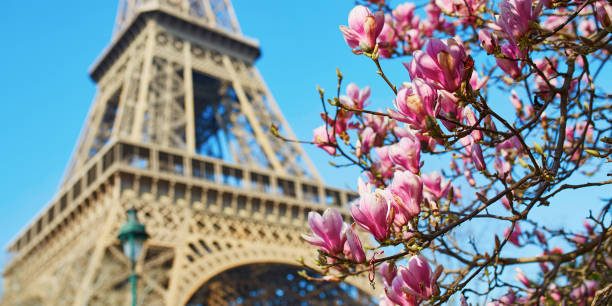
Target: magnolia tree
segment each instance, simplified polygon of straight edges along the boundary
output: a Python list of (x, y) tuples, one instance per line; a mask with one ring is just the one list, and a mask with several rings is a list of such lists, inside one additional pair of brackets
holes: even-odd
[[(554, 228), (543, 218), (533, 218), (533, 208), (554, 209), (554, 199), (568, 193), (586, 193), (589, 187), (612, 190), (609, 169), (612, 139), (611, 94), (601, 85), (607, 81), (603, 70), (612, 53), (612, 6), (604, 0), (438, 0), (426, 2), (406, 2), (393, 7), (384, 0), (359, 1), (348, 15), (348, 25), (339, 28), (353, 54), (371, 59), (381, 77), (396, 96), (385, 110), (367, 109), (371, 87), (360, 88), (350, 83), (341, 95), (342, 74), (338, 71), (338, 91), (330, 98), (320, 89), (324, 124), (314, 130), (312, 144), (362, 170), (358, 185), (359, 197), (350, 204), (351, 221), (347, 223), (338, 211), (330, 208), (322, 214), (311, 212), (308, 219), (312, 232), (302, 237), (320, 251), (317, 259), (303, 261), (303, 265), (322, 274), (321, 280), (342, 281), (357, 274), (368, 274), (371, 282), (384, 288), (380, 305), (444, 304), (453, 296), (464, 305), (485, 300), (492, 305), (529, 304), (610, 304), (612, 287), (612, 242), (611, 199), (604, 199), (595, 212), (576, 209), (575, 218), (584, 219), (584, 229)], [(406, 78), (392, 81), (384, 72), (384, 59), (403, 57)], [(489, 234), (466, 240), (462, 234), (470, 220), (488, 224)], [(426, 168), (440, 168), (424, 174), (423, 165), (429, 163)], [(503, 104), (512, 105), (515, 111), (509, 112)]]

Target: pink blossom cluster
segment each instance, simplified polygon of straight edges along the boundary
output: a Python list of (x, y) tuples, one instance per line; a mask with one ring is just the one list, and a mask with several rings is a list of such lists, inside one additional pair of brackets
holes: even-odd
[[(565, 179), (558, 177), (576, 170), (559, 170), (561, 162), (577, 167), (584, 165), (589, 151), (593, 152), (598, 139), (592, 104), (579, 98), (587, 92), (595, 93), (592, 73), (571, 76), (570, 68), (585, 71), (589, 64), (585, 49), (575, 48), (581, 52), (555, 53), (537, 45), (555, 46), (554, 40), (571, 38), (583, 42), (604, 37), (612, 32), (612, 8), (606, 1), (500, 0), (495, 8), (488, 7), (485, 0), (432, 0), (420, 11), (413, 2), (402, 3), (391, 9), (385, 1), (372, 1), (356, 6), (349, 13), (348, 26), (340, 26), (341, 33), (353, 53), (371, 58), (383, 79), (396, 95), (384, 111), (368, 111), (371, 88), (348, 84), (345, 95), (340, 95), (342, 77), (339, 73), (338, 96), (328, 101), (335, 107), (335, 115), (321, 114), (324, 124), (314, 130), (312, 143), (333, 156), (343, 156), (362, 168), (363, 177), (358, 179), (358, 197), (349, 206), (353, 224), (344, 223), (339, 212), (328, 208), (322, 215), (313, 212), (308, 215), (312, 234), (302, 237), (328, 256), (328, 261), (375, 266), (377, 253), (364, 251), (358, 232), (370, 235), (379, 247), (403, 245), (406, 249), (404, 256), (412, 255), (406, 266), (384, 261), (378, 270), (386, 290), (381, 305), (417, 305), (440, 294), (437, 281), (443, 269), (440, 265), (433, 273), (421, 252), (450, 231), (451, 227), (471, 218), (491, 216), (490, 205), (501, 201), (502, 213), (494, 218), (513, 222), (503, 230), (503, 240), (518, 248), (535, 245), (543, 249), (538, 265), (545, 275), (555, 269), (552, 259), (564, 254), (560, 247), (548, 248), (548, 237), (552, 231), (525, 221), (527, 212), (541, 199), (540, 206), (549, 205), (543, 194)], [(549, 298), (557, 302), (569, 298), (575, 303), (584, 304), (593, 296), (599, 282), (586, 279), (571, 291), (559, 288), (559, 283), (546, 283), (548, 291), (543, 295), (536, 290), (537, 278), (516, 267), (515, 278), (523, 287), (515, 287), (488, 305), (511, 305)], [(412, 56), (403, 64), (409, 80), (395, 86), (383, 72), (378, 58)], [(509, 120), (493, 110), (489, 95), (491, 83), (505, 86), (509, 97), (502, 100), (516, 117)], [(452, 152), (449, 171), (424, 171), (424, 156), (442, 154)], [(584, 233), (576, 233), (571, 239), (577, 249), (597, 237), (592, 224), (587, 222)], [(477, 202), (462, 211), (460, 183), (473, 188)], [(573, 111), (558, 120), (561, 105), (582, 111), (583, 119)], [(534, 186), (541, 186), (543, 192), (532, 198), (524, 192)], [(474, 262), (501, 254), (474, 255)], [(536, 135), (530, 134), (538, 125), (544, 132)], [(609, 49), (601, 50), (602, 58), (609, 58)], [(523, 83), (526, 91), (517, 91)], [(495, 198), (490, 198), (490, 192), (497, 192)], [(419, 246), (415, 241), (428, 242)]]
[(437, 284), (437, 280), (442, 272), (442, 266), (438, 266), (435, 271), (432, 271), (428, 263), (424, 257), (417, 255), (413, 255), (409, 260), (407, 265), (396, 267), (395, 264), (383, 263), (379, 268), (385, 287), (385, 293), (381, 298), (380, 305), (397, 305), (406, 306), (419, 305), (423, 300), (427, 300), (440, 293)]
[[(388, 14), (384, 14), (380, 11), (373, 13), (366, 7), (361, 5), (357, 6), (349, 13), (348, 26), (340, 26), (341, 31), (347, 43), (355, 54), (370, 53), (378, 46), (379, 55), (385, 58), (389, 58), (395, 55), (406, 55), (422, 48), (425, 42), (424, 38), (432, 37), (437, 32), (454, 34), (454, 24), (444, 19), (442, 7), (447, 8), (447, 1), (434, 1), (425, 6), (426, 15), (425, 19), (415, 13), (416, 7), (414, 3), (408, 2), (399, 5)], [(461, 6), (454, 5), (455, 9), (464, 10)], [(479, 9), (483, 4), (477, 4)]]
[[(586, 306), (588, 299), (593, 297), (596, 291), (599, 287), (599, 282), (592, 280), (586, 280), (576, 288), (572, 289), (569, 295), (572, 305), (582, 305)], [(526, 304), (535, 297), (536, 291), (528, 288), (526, 296), (521, 296), (515, 291), (509, 289), (507, 294), (500, 297), (496, 300), (485, 305), (490, 306), (505, 306)], [(548, 285), (546, 292), (542, 292), (537, 300), (540, 304), (544, 305), (549, 304), (547, 299), (549, 299), (556, 304), (563, 305), (565, 304), (562, 296), (557, 285), (553, 283)], [(516, 279), (520, 281), (524, 286), (529, 287), (529, 281), (523, 272), (517, 268), (516, 272), (517, 274)]]
[(362, 263), (366, 261), (365, 252), (360, 239), (355, 232), (352, 227), (348, 225), (343, 221), (342, 216), (337, 210), (328, 207), (322, 215), (316, 212), (312, 211), (308, 214), (308, 221), (313, 234), (310, 235), (302, 234), (302, 238), (309, 243), (318, 247), (322, 251), (333, 256), (341, 256), (358, 263)]

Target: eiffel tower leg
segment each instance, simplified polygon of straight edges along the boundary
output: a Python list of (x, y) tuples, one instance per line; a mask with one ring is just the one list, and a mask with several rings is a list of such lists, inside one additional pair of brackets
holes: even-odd
[[(223, 54), (223, 62), (232, 82), (240, 103), (242, 110), (248, 119), (261, 146), (268, 159), (272, 165), (272, 167), (278, 174), (286, 174), (280, 162), (276, 156), (272, 147), (268, 140), (268, 136), (262, 131), (261, 124), (256, 117), (254, 112), (245, 94), (240, 81), (237, 76), (229, 56)], [(271, 123), (263, 123), (267, 125)]]
[(111, 137), (111, 141), (119, 138), (121, 130), (121, 125), (127, 109), (124, 105), (128, 103), (129, 95), (130, 91), (135, 90), (134, 88), (130, 88), (130, 86), (138, 88), (138, 84), (133, 84), (132, 79), (135, 77), (140, 77), (140, 71), (136, 71), (136, 66), (141, 64), (141, 58), (137, 54), (133, 54), (127, 64), (126, 73), (123, 80), (124, 87), (122, 90), (119, 102), (119, 108), (117, 111), (117, 117), (113, 124)]
[(181, 274), (185, 272), (181, 268), (185, 266), (186, 258), (186, 253), (190, 223), (192, 219), (191, 209), (186, 209), (182, 212), (186, 221), (176, 228), (176, 237), (177, 237), (174, 248), (174, 260), (172, 268), (169, 273), (169, 287), (165, 296), (165, 303), (169, 306), (175, 305), (179, 299), (179, 289)]
[(112, 199), (103, 204), (107, 205), (108, 213), (103, 227), (100, 233), (99, 240), (96, 242), (93, 253), (90, 259), (79, 289), (74, 300), (74, 305), (77, 306), (86, 305), (92, 292), (92, 284), (95, 274), (99, 269), (106, 249), (111, 242), (116, 239), (112, 230), (115, 228), (118, 221), (115, 217), (120, 213), (121, 207), (119, 201), (119, 186), (114, 186), (113, 195)]
[(148, 34), (144, 52), (143, 72), (140, 81), (138, 96), (134, 114), (134, 119), (131, 131), (131, 138), (135, 141), (140, 141), (142, 137), (142, 127), (146, 105), (147, 94), (151, 77), (151, 71), (152, 67), (155, 42), (155, 26), (150, 22), (144, 32)]
[[(267, 85), (258, 69), (253, 69), (253, 73), (255, 74), (257, 82), (264, 88), (266, 97), (269, 101), (269, 105), (272, 112), (278, 116), (279, 121), (280, 125), (284, 130), (287, 136), (291, 139), (298, 139), (283, 115), (281, 110), (278, 105), (275, 99)], [(286, 145), (292, 145), (295, 149), (303, 159), (307, 166), (310, 174), (312, 175), (315, 180), (323, 181), (323, 180), (315, 166), (309, 157), (305, 152), (301, 146), (297, 144), (288, 144)]]
[(195, 143), (195, 127), (194, 104), (193, 83), (192, 66), (191, 43), (186, 41), (183, 48), (184, 60), (184, 79), (185, 101), (186, 129), (186, 149), (189, 153), (196, 154)]

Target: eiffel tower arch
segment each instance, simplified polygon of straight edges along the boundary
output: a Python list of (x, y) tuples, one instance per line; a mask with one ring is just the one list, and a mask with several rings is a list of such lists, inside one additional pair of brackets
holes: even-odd
[(348, 278), (350, 285), (307, 281), (298, 276), (297, 258), (313, 258), (317, 253), (300, 239), (300, 234), (308, 231), (307, 212), (336, 207), (348, 221), (347, 203), (355, 197), (352, 193), (325, 185), (311, 162), (299, 145), (280, 141), (271, 135), (270, 124), (275, 124), (286, 136), (295, 137), (254, 64), (260, 54), (259, 43), (242, 35), (230, 0), (121, 0), (112, 41), (91, 69), (90, 74), (99, 87), (61, 185), (55, 196), (8, 246), (13, 258), (3, 271), (4, 283), (1, 305), (124, 305), (130, 301), (128, 288), (129, 264), (116, 237), (125, 219), (125, 210), (133, 206), (150, 234), (136, 267), (139, 277), (139, 305), (213, 305), (275, 301), (279, 303), (306, 301), (321, 303), (367, 304), (374, 293), (364, 277)]

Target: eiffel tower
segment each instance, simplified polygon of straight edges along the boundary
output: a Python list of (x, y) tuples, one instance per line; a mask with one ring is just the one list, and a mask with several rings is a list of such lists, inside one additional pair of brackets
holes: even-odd
[(135, 207), (150, 236), (137, 263), (139, 305), (299, 304), (371, 304), (372, 290), (365, 278), (348, 278), (349, 285), (308, 281), (298, 276), (297, 258), (313, 258), (317, 253), (300, 239), (300, 234), (308, 231), (307, 213), (336, 206), (348, 220), (347, 203), (355, 197), (351, 192), (325, 186), (315, 168), (298, 144), (282, 142), (271, 134), (270, 126), (273, 122), (284, 135), (294, 136), (254, 64), (260, 53), (258, 43), (242, 34), (230, 0), (120, 0), (112, 41), (89, 72), (99, 88), (61, 184), (55, 196), (9, 245), (11, 260), (3, 270), (4, 287), (1, 305), (125, 305), (130, 302), (129, 261), (123, 253), (117, 235), (128, 208)]

